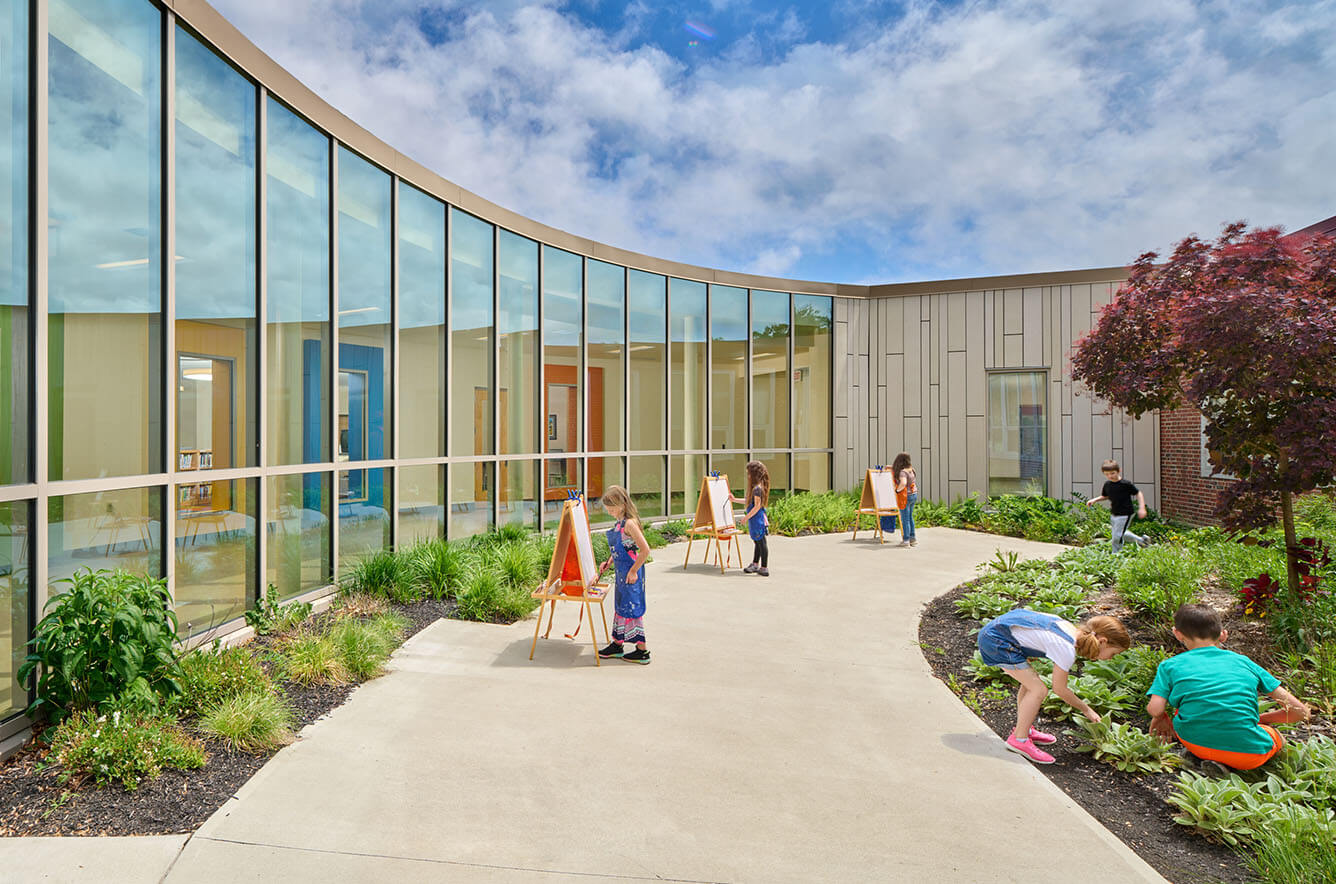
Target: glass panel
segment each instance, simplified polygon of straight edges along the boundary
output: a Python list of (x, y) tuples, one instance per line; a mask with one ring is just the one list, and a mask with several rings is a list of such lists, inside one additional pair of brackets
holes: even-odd
[(545, 452), (573, 452), (582, 450), (580, 426), (581, 417), (579, 378), (582, 335), (582, 259), (577, 255), (543, 246), (544, 406), (545, 424), (542, 428)]
[(176, 453), (178, 470), (253, 466), (257, 460), (257, 398), (255, 392), (257, 307), (256, 295), (256, 87), (187, 32), (178, 28), (176, 36), (176, 277)]
[(53, 497), (49, 501), (49, 569), (48, 584), (53, 595), (64, 591), (64, 585), (56, 582), (69, 577), (78, 569), (119, 569), (156, 578), (162, 576), (161, 547), (162, 488), (154, 487)]
[(31, 547), (30, 538), (30, 502), (0, 503), (0, 721), (26, 708), (27, 692), (15, 679), (16, 672), (26, 658), (30, 601), (29, 585)]
[(789, 455), (784, 453), (763, 453), (756, 456), (765, 464), (770, 475), (771, 485), (771, 497), (786, 496), (789, 491)]
[(702, 283), (670, 279), (671, 384), (670, 401), (671, 420), (670, 449), (697, 449), (705, 447), (706, 375), (706, 286)]
[(718, 449), (747, 449), (747, 389), (746, 384), (747, 352), (747, 290), (723, 286), (711, 286), (712, 385), (711, 447)]
[(663, 456), (640, 456), (629, 458), (629, 491), (642, 517), (663, 515), (663, 497), (665, 481), (665, 464)]
[(398, 390), (402, 457), (433, 457), (445, 455), (446, 376), (445, 285), (445, 205), (400, 181), (398, 210), (399, 268), (399, 314), (400, 376), (410, 380)]
[(831, 446), (832, 350), (831, 340), (833, 309), (831, 297), (796, 295), (794, 299), (794, 359), (793, 448), (824, 448)]
[(342, 379), (345, 373), (357, 373), (362, 383), (349, 385), (349, 399), (340, 402), (338, 461), (381, 460), (391, 453), (390, 428), (392, 327), (391, 322), (391, 176), (342, 147), (339, 154), (338, 303), (340, 398), (344, 393)]
[(175, 530), (175, 600), (181, 636), (198, 634), (243, 615), (254, 599), (254, 587), (257, 581), (257, 555), (256, 536), (258, 479), (176, 485), (177, 507)]
[(789, 446), (789, 385), (788, 362), (789, 330), (789, 294), (757, 290), (752, 292), (752, 340), (753, 350), (752, 381), (753, 448), (783, 448)]
[(702, 478), (706, 472), (706, 455), (673, 455), (670, 459), (672, 489), (671, 487), (669, 516), (681, 516), (685, 514), (694, 514)]
[(624, 445), (624, 412), (625, 273), (622, 267), (587, 259), (588, 359), (588, 451), (621, 450)]
[(56, 480), (148, 473), (162, 469), (161, 294), (161, 14), (156, 6), (136, 0), (51, 0), (49, 11), (49, 435), (49, 477)]
[(1014, 494), (1045, 495), (1047, 491), (1046, 446), (1047, 438), (1045, 372), (1008, 372), (989, 374), (989, 495)]
[[(0, 115), (5, 125), (0, 128), (0, 484), (21, 483), (29, 480), (29, 405), (28, 148), (28, 3), (9, 3), (7, 12), (0, 13), (0, 97), (5, 109)], [(0, 691), (8, 691), (13, 672), (0, 673)], [(0, 693), (0, 719), (8, 715), (6, 693)], [(27, 607), (16, 600), (14, 610)], [(0, 626), (8, 619), (0, 616)], [(8, 657), (0, 656), (0, 666)]]
[(267, 563), (266, 583), (275, 587), (281, 599), (289, 599), (308, 591), (324, 587), (332, 582), (330, 507), (331, 476), (327, 472), (267, 478)]
[(794, 465), (793, 488), (795, 492), (804, 492), (823, 493), (830, 490), (830, 455), (822, 453), (793, 454)]
[(400, 546), (444, 537), (444, 493), (445, 467), (436, 465), (400, 467), (398, 503)]
[(666, 413), (664, 405), (666, 341), (666, 277), (631, 269), (628, 279), (628, 287), (630, 382), (627, 398), (630, 409), (630, 450), (661, 450), (665, 448)]
[[(450, 309), (452, 375), (450, 425), (451, 455), (494, 454), (491, 392), (493, 364), (493, 226), (452, 208), (450, 228)], [(452, 502), (462, 499), (452, 492)]]
[(339, 472), (339, 575), (345, 576), (352, 565), (371, 554), (391, 547), (391, 524), (389, 502), (392, 477), (389, 469), (370, 469)]
[(712, 454), (710, 469), (728, 477), (730, 487), (737, 496), (744, 497), (746, 490), (746, 471), (745, 466), (749, 459), (745, 451), (734, 454)]
[(498, 252), (499, 316), (498, 401), (500, 412), (500, 454), (524, 454), (537, 452), (535, 417), (535, 373), (537, 369), (537, 316), (538, 306), (537, 283), (537, 243), (503, 230), (499, 233)]
[(504, 461), (499, 464), (500, 476), (497, 525), (516, 524), (533, 528), (537, 527), (538, 507), (535, 480), (536, 463), (529, 461)]
[(484, 533), (492, 528), (492, 496), (494, 477), (494, 465), (490, 463), (466, 463), (450, 465), (449, 469), (450, 480), (450, 510), (448, 536), (453, 539)]
[(572, 457), (566, 458), (550, 459), (540, 462), (541, 478), (544, 484), (543, 507), (543, 524), (545, 528), (556, 528), (564, 503), (570, 492), (580, 490), (584, 487), (580, 475), (580, 459)]
[[(625, 485), (624, 459), (620, 457), (590, 457), (587, 462), (586, 497), (589, 505), (587, 507), (591, 523), (608, 522), (611, 518), (601, 504), (601, 498), (605, 489), (611, 485)], [(638, 508), (644, 498), (637, 495), (636, 501)], [(641, 460), (651, 460), (649, 457)]]
[[(268, 462), (272, 465), (330, 461), (328, 421), (330, 402), (330, 228), (329, 205), (330, 144), (328, 138), (272, 99), (267, 104), (266, 202), (267, 274), (267, 352)], [(297, 571), (284, 574), (285, 580), (297, 581)]]

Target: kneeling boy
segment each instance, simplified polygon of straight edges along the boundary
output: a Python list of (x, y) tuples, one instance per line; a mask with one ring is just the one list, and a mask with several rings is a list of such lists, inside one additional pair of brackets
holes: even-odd
[[(1187, 650), (1160, 663), (1148, 694), (1152, 697), (1146, 709), (1152, 718), (1151, 729), (1163, 739), (1177, 738), (1194, 756), (1239, 770), (1250, 770), (1262, 765), (1277, 753), (1285, 741), (1272, 724), (1307, 720), (1309, 708), (1281, 686), (1279, 680), (1247, 657), (1221, 648), (1219, 644), (1227, 638), (1218, 613), (1210, 606), (1190, 604), (1181, 606), (1174, 616), (1174, 634)], [(1283, 708), (1258, 716), (1258, 694), (1265, 695), (1284, 704)], [(1166, 715), (1167, 706), (1177, 710), (1176, 714)]]

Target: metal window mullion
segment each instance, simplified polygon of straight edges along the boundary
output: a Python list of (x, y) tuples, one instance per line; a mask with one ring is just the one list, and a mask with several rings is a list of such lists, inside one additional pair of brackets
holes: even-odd
[[(257, 88), (256, 172), (257, 199), (256, 204), (256, 313), (257, 317), (255, 383), (254, 389), (257, 403), (257, 435), (255, 452), (257, 468), (264, 470), (268, 460), (268, 399), (267, 394), (268, 374), (267, 243), (266, 204), (267, 110), (268, 90), (262, 85)], [(262, 474), (256, 481), (256, 571), (250, 583), (251, 595), (248, 602), (260, 598), (267, 579), (268, 537), (268, 483)]]
[(328, 219), (329, 243), (329, 304), (331, 352), (330, 357), (329, 390), (330, 413), (326, 429), (334, 470), (331, 474), (331, 552), (330, 572), (336, 584), (339, 577), (339, 541), (340, 537), (338, 493), (338, 417), (339, 336), (338, 308), (339, 304), (338, 241), (339, 228), (338, 219), (338, 141), (327, 137), (329, 152), (329, 215)]
[(536, 477), (531, 473), (530, 479), (537, 482), (535, 497), (539, 533), (542, 531), (542, 507), (546, 470), (544, 458), (547, 452), (547, 441), (545, 429), (540, 433), (540, 426), (545, 428), (546, 400), (546, 349), (545, 310), (545, 259), (543, 243), (535, 243), (537, 266), (536, 315), (536, 364), (530, 378), (537, 383), (534, 403), (531, 409), (533, 425), (530, 444), (534, 447), (537, 455), (540, 472)]
[(499, 504), (500, 464), (497, 458), (501, 450), (500, 433), (500, 422), (501, 410), (499, 398), (500, 388), (500, 305), (499, 282), (499, 239), (500, 228), (493, 223), (492, 262), (493, 266), (492, 283), (492, 340), (490, 389), (493, 437), (491, 448), (493, 472), (490, 491), (491, 517), (491, 527), (496, 527), (499, 523)]
[[(401, 408), (399, 402), (401, 394), (400, 331), (400, 318), (399, 303), (400, 291), (398, 218), (400, 182), (397, 175), (391, 175), (390, 247), (391, 251), (391, 311), (390, 315), (391, 381), (390, 410), (391, 435), (388, 458), (397, 461), (401, 452), (400, 429)], [(391, 548), (398, 548), (400, 538), (400, 470), (392, 469), (388, 505), (390, 511), (391, 529)]]
[(664, 469), (663, 510), (666, 515), (671, 512), (672, 458), (665, 455), (671, 450), (672, 416), (671, 395), (672, 391), (671, 366), (673, 356), (671, 336), (672, 309), (671, 286), (670, 278), (664, 275), (664, 322), (665, 342), (663, 415), (664, 419), (664, 433), (661, 439), (665, 456), (663, 462)]
[(743, 439), (747, 455), (747, 459), (751, 459), (755, 441), (753, 430), (754, 417), (753, 410), (753, 362), (754, 356), (753, 303), (755, 296), (755, 290), (747, 289), (747, 312), (744, 372), (745, 404), (746, 426)]
[(796, 305), (796, 296), (789, 292), (789, 326), (787, 351), (788, 405), (787, 409), (789, 462), (789, 475), (788, 490), (792, 491), (794, 487), (794, 472), (796, 465), (792, 451), (796, 447), (795, 396), (796, 392), (794, 379), (795, 371)]
[[(705, 373), (705, 410), (704, 447), (708, 450), (713, 448), (713, 342), (712, 326), (713, 322), (712, 310), (713, 304), (713, 284), (706, 286), (705, 325), (705, 350), (706, 354)], [(711, 457), (706, 454), (706, 471), (713, 470), (713, 465)]]
[(162, 517), (160, 533), (163, 575), (173, 604), (176, 599), (175, 572), (175, 529), (177, 496), (174, 481), (177, 466), (176, 421), (177, 404), (176, 357), (175, 221), (176, 217), (175, 132), (175, 14), (168, 9), (163, 17), (162, 153), (162, 279), (163, 351), (161, 355), (163, 370), (161, 389), (164, 396), (163, 408), (162, 447), (165, 471), (168, 477), (166, 498), (161, 507)]
[(588, 257), (581, 255), (581, 291), (580, 304), (581, 312), (579, 356), (580, 376), (584, 391), (581, 400), (581, 443), (577, 448), (581, 455), (576, 467), (581, 471), (579, 487), (584, 493), (588, 502), (588, 467), (591, 433), (592, 394), (588, 387), (589, 364), (588, 315)]
[(49, 576), (48, 489), (50, 463), (49, 450), (49, 241), (47, 220), (49, 216), (49, 144), (48, 125), (49, 113), (48, 0), (35, 0), (31, 6), (30, 39), (30, 200), (29, 233), (31, 269), (30, 290), (33, 335), (31, 403), (32, 425), (32, 475), (37, 487), (34, 505), (30, 510), (29, 536), (30, 540), (29, 635), (47, 601)]
[[(444, 293), (444, 331), (443, 342), (446, 349), (444, 361), (444, 391), (442, 419), (444, 423), (442, 434), (444, 454), (448, 457), (452, 450), (453, 417), (451, 413), (452, 402), (453, 364), (452, 308), (451, 235), (451, 207), (446, 204), (443, 213)], [(450, 539), (450, 515), (452, 511), (450, 479), (450, 467), (448, 463), (440, 473), (443, 477), (442, 495), (444, 519), (442, 527), (443, 537)]]
[[(630, 450), (631, 405), (630, 384), (631, 375), (629, 354), (631, 345), (629, 328), (630, 320), (629, 268), (623, 267), (623, 295), (622, 299), (623, 333), (621, 352), (623, 367), (623, 383), (620, 408), (622, 413), (623, 434), (619, 448), (623, 450)], [(624, 473), (624, 479), (629, 490), (629, 462)]]

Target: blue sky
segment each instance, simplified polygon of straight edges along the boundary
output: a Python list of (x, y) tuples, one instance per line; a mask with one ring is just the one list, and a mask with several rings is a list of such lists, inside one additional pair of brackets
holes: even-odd
[(736, 0), (624, 3), (607, 0), (213, 0), (215, 6), (265, 51), (359, 124), (440, 174), (487, 199), (555, 227), (638, 252), (713, 267), (806, 279), (848, 282), (888, 282), (1117, 265), (1192, 233), (1210, 237), (1229, 219), (1297, 228), (1336, 213), (1336, 0), (960, 0), (843, 0), (794, 4)]

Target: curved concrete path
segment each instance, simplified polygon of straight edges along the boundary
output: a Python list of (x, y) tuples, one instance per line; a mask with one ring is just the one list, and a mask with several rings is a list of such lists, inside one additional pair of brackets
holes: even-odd
[[(534, 662), (527, 660), (533, 621), (503, 627), (441, 621), (414, 637), (394, 657), (392, 674), (369, 684), (270, 763), (188, 841), (165, 881), (569, 882), (646, 880), (700, 882), (1070, 882), (1076, 864), (1083, 884), (1164, 880), (1024, 760), (1012, 754), (931, 674), (916, 643), (921, 605), (974, 574), (974, 566), (1000, 548), (1051, 557), (1060, 547), (949, 529), (924, 529), (916, 550), (851, 542), (848, 535), (772, 540), (773, 576), (767, 579), (682, 563), (683, 544), (663, 549), (649, 569), (647, 627), (655, 660), (647, 668), (615, 660), (595, 669), (590, 647), (561, 638), (540, 642)], [(573, 628), (577, 609), (568, 605), (552, 634)]]

